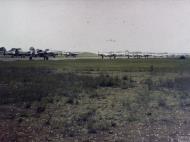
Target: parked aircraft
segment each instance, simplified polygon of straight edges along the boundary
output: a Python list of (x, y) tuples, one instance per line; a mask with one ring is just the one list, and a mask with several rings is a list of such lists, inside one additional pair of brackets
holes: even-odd
[(7, 51), (5, 47), (1, 47), (0, 50), (0, 54), (6, 56), (11, 56), (12, 58), (17, 57), (26, 58), (24, 57), (29, 57), (29, 58), (31, 61), (33, 57), (42, 57), (45, 59), (43, 60), (48, 60), (49, 57), (56, 57), (58, 55), (58, 51), (53, 51), (48, 49), (44, 50), (38, 49), (36, 49), (36, 51), (34, 47), (30, 47), (29, 50), (30, 51), (24, 51), (20, 48), (13, 48)]
[(76, 58), (79, 54), (78, 52), (63, 52), (63, 55), (66, 57), (72, 57)]
[(25, 56), (29, 56), (30, 55), (29, 51), (24, 51), (20, 48), (13, 48), (8, 51), (6, 51), (5, 47), (4, 50), (3, 54), (4, 56), (8, 55), (12, 57), (12, 58), (15, 57), (19, 57), (24, 58)]
[(152, 58), (165, 58), (169, 56), (172, 56), (165, 52), (163, 53), (144, 52), (137, 51), (135, 52), (130, 52), (127, 50), (123, 52), (122, 51), (114, 52), (104, 52), (100, 53), (99, 51), (98, 56), (101, 56), (103, 60), (105, 57), (109, 57), (111, 60), (112, 56), (115, 60), (117, 57), (124, 58), (124, 57), (131, 58), (138, 58), (136, 59), (145, 58), (145, 59)]
[(111, 59), (113, 56), (113, 59), (116, 59), (117, 54), (116, 54), (113, 52), (108, 52), (100, 53), (99, 51), (98, 56), (102, 56), (101, 57), (103, 60), (106, 56), (107, 57)]
[[(7, 51), (5, 47), (0, 47), (0, 55), (8, 56), (13, 58), (16, 57), (20, 57), (22, 58), (29, 57), (30, 60), (34, 59), (32, 58), (40, 57), (45, 59), (43, 60), (48, 60), (50, 56), (54, 58), (59, 55), (63, 55), (66, 57), (77, 57), (79, 54), (79, 52), (67, 52), (55, 51), (48, 49), (43, 50), (39, 49), (35, 49), (34, 47), (30, 47), (28, 51), (24, 51), (20, 48), (13, 48)], [(126, 51), (122, 51), (112, 52), (114, 51), (108, 52), (98, 52), (98, 56), (99, 56), (103, 59), (107, 57), (110, 59), (123, 58), (138, 58), (136, 59), (143, 58), (147, 58), (145, 59), (152, 58), (188, 58), (190, 57), (190, 53), (171, 53), (163, 52), (159, 53), (153, 52), (142, 52), (138, 51), (134, 52), (129, 52), (127, 49)]]
[(48, 55), (49, 56), (56, 58), (54, 57), (58, 56), (59, 52), (60, 51), (57, 51), (46, 49), (45, 51)]
[(31, 61), (33, 57), (42, 57), (45, 59), (43, 60), (48, 60), (50, 56), (51, 57), (55, 57), (54, 58), (58, 55), (58, 52), (56, 51), (54, 51), (47, 49), (44, 50), (38, 49), (35, 50), (32, 46), (30, 49), (30, 59)]
[(0, 55), (4, 55), (6, 51), (6, 48), (4, 47), (0, 47)]

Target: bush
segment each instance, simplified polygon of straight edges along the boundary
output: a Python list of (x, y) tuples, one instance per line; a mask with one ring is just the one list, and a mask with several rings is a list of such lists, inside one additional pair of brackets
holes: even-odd
[(153, 83), (152, 79), (148, 78), (150, 79), (147, 79), (143, 82), (148, 86), (148, 90), (152, 90), (154, 86)]
[(190, 87), (190, 77), (177, 77), (173, 80), (169, 79), (164, 80), (160, 80), (159, 86), (157, 87), (163, 87), (165, 88), (179, 90), (184, 91), (188, 91), (190, 90), (189, 85)]
[(121, 78), (124, 80), (128, 80), (130, 78), (126, 75), (125, 75)]
[(162, 98), (161, 97), (158, 101), (158, 104), (160, 107), (167, 108), (167, 104), (165, 100)]
[(36, 101), (42, 101), (42, 99), (47, 103), (53, 103), (52, 97), (58, 95), (62, 95), (68, 98), (67, 103), (73, 104), (77, 104), (77, 100), (80, 98), (80, 94), (89, 93), (94, 92), (96, 88), (103, 87), (118, 87), (126, 89), (133, 86), (132, 79), (129, 80), (127, 76), (124, 77), (124, 81), (117, 76), (112, 76), (104, 74), (99, 75), (94, 77), (85, 75), (79, 75), (75, 73), (55, 73), (55, 71), (51, 69), (43, 68), (34, 68), (36, 67), (30, 68), (12, 67), (8, 67), (4, 68), (4, 72), (0, 72), (0, 85), (5, 83), (5, 86), (0, 86), (0, 104), (17, 103), (21, 103), (25, 102), (30, 103)]
[(37, 113), (41, 113), (45, 111), (45, 106), (40, 106), (38, 107), (37, 107), (36, 111)]
[(109, 130), (112, 126), (112, 125), (111, 121), (107, 120), (97, 120), (99, 121), (94, 121), (88, 122), (88, 132), (91, 133), (97, 133), (97, 131), (105, 131)]
[(179, 57), (179, 59), (184, 59), (182, 60), (186, 59), (186, 57), (182, 55), (182, 56)]
[(117, 76), (115, 77), (111, 77), (108, 75), (101, 75), (97, 78), (96, 79), (98, 86), (103, 87), (108, 87), (119, 86), (120, 81), (118, 77)]
[(152, 64), (150, 67), (150, 72), (153, 72), (154, 70), (154, 66)]

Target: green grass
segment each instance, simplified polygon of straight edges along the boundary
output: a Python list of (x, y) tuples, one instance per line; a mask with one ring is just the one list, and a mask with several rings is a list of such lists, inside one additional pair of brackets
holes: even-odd
[(168, 59), (147, 59), (149, 60), (143, 59), (123, 59), (111, 60), (91, 59), (74, 59), (76, 60), (72, 60), (52, 61), (24, 61), (4, 62), (0, 62), (0, 66), (3, 67), (9, 66), (14, 67), (14, 66), (19, 67), (46, 67), (64, 70), (65, 71), (111, 71), (130, 72), (144, 72), (148, 71), (163, 72), (170, 72), (189, 71), (190, 69), (190, 60)]
[[(138, 131), (136, 138), (139, 138), (139, 133), (141, 132), (146, 141), (155, 141), (147, 138), (147, 131), (153, 131), (155, 127), (160, 129), (160, 134), (163, 130), (172, 131), (170, 124), (173, 127), (178, 124), (178, 117), (181, 117), (181, 121), (189, 117), (183, 117), (183, 111), (190, 108), (190, 93), (189, 89), (190, 81), (190, 60), (166, 59), (125, 59), (109, 60), (87, 59), (77, 59), (75, 60), (49, 61), (26, 61), (0, 62), (0, 109), (2, 112), (0, 115), (0, 132), (7, 134), (6, 142), (11, 139), (17, 137), (16, 131), (20, 133), (27, 134), (22, 128), (34, 129), (28, 134), (31, 140), (38, 141), (44, 137), (48, 138), (52, 141), (65, 141), (84, 140), (88, 140), (87, 136), (99, 137), (114, 136), (121, 133), (128, 133), (127, 138), (124, 134), (120, 137), (126, 141), (135, 141), (133, 132)], [(155, 126), (152, 123), (150, 128), (146, 126), (151, 122), (160, 124)], [(15, 129), (13, 134), (9, 129), (10, 127)], [(185, 114), (189, 114), (187, 110)], [(139, 130), (142, 126), (142, 131)], [(32, 133), (35, 136), (31, 137)], [(98, 140), (103, 142), (103, 139)], [(38, 140), (32, 138), (39, 138)]]
[(79, 53), (79, 56), (77, 57), (82, 58), (95, 57), (97, 58), (99, 56), (97, 54), (89, 52), (83, 52)]

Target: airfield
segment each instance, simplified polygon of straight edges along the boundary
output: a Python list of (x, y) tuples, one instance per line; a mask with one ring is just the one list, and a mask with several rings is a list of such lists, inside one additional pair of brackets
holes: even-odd
[[(101, 59), (98, 55), (98, 54), (87, 52), (81, 52), (76, 54), (79, 54), (75, 57), (70, 56), (72, 57), (66, 57), (65, 55), (61, 55), (54, 57), (49, 57), (49, 60), (58, 60), (73, 59)], [(24, 57), (18, 57), (20, 56), (16, 57), (11, 57), (10, 55), (6, 55), (0, 54), (0, 61), (22, 61), (29, 60), (29, 56), (27, 56), (23, 58)], [(45, 60), (41, 57), (35, 57), (31, 60)]]
[[(64, 60), (71, 59), (75, 60), (76, 59), (100, 59), (100, 57), (97, 57), (99, 56), (94, 54), (93, 56), (87, 56), (79, 55), (79, 56), (74, 58), (72, 57), (68, 57), (60, 56), (53, 58), (54, 57), (49, 58), (49, 60), (54, 61)], [(0, 61), (25, 61), (29, 60), (29, 57), (22, 58), (18, 57), (10, 58), (12, 57), (0, 55)], [(40, 57), (36, 57), (31, 60), (37, 61), (40, 60), (44, 60), (44, 59)]]
[(189, 134), (190, 128), (190, 59), (168, 58), (158, 59), (129, 59), (125, 58), (117, 59), (107, 59), (103, 60), (99, 57), (88, 57), (83, 56), (75, 58), (51, 58), (47, 61), (37, 58), (31, 61), (27, 59), (4, 58), (0, 58), (0, 98), (0, 112), (0, 142), (15, 141), (37, 141), (72, 142), (76, 141), (83, 142), (100, 142), (104, 141), (113, 142), (150, 142), (154, 141), (167, 142), (175, 141), (177, 142), (188, 141), (190, 138)]
[[(155, 53), (137, 52), (102, 52), (98, 52), (98, 54), (90, 52), (65, 52), (59, 51), (62, 55), (56, 55), (55, 57), (47, 56), (49, 57), (48, 60), (55, 60), (53, 61), (59, 60), (76, 59), (100, 59), (104, 60), (108, 59), (112, 60), (119, 59), (179, 59), (180, 57), (189, 58), (190, 58), (190, 54), (188, 53)], [(0, 61), (19, 61), (30, 60), (29, 57), (31, 56), (27, 55), (24, 58), (21, 56), (16, 57), (15, 54), (12, 58), (10, 55), (2, 55), (2, 52), (0, 55)], [(33, 57), (32, 60), (44, 60), (44, 58), (42, 57)], [(71, 56), (67, 56), (68, 53), (71, 54), (76, 54), (77, 55), (73, 57), (72, 55)]]

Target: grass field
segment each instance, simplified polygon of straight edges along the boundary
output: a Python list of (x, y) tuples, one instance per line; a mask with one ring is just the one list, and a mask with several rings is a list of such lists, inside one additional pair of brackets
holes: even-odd
[(159, 72), (171, 72), (188, 71), (190, 68), (190, 60), (188, 59), (186, 60), (172, 59), (124, 59), (110, 60), (90, 59), (72, 59), (74, 60), (68, 59), (64, 59), (66, 60), (54, 61), (46, 61), (48, 62), (40, 61), (24, 61), (4, 62), (0, 62), (0, 66), (3, 67), (46, 67), (64, 70), (67, 71), (111, 71), (132, 72), (143, 72), (150, 71), (151, 67), (154, 71)]
[(15, 141), (35, 141), (40, 142), (45, 141), (68, 142), (77, 141), (86, 142), (95, 141), (99, 142), (103, 141), (126, 142), (150, 142), (157, 141), (166, 142), (177, 141), (182, 142), (184, 139), (189, 140), (190, 122), (190, 60), (168, 59), (123, 59), (111, 60), (89, 59), (72, 59), (74, 60), (51, 61), (24, 61), (0, 62), (0, 142)]

